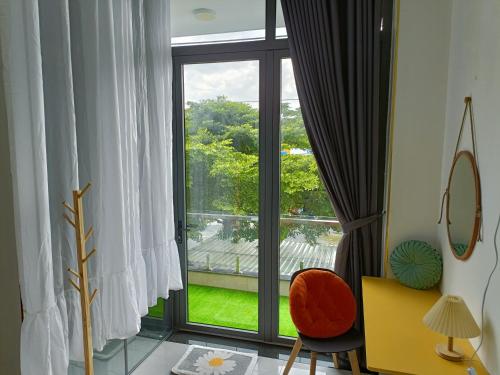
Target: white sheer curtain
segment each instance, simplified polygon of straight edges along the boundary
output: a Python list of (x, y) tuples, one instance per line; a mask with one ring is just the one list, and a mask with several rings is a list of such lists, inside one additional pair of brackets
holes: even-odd
[(92, 243), (99, 251), (89, 264), (91, 286), (100, 289), (92, 308), (94, 346), (99, 350), (110, 338), (124, 338), (136, 334), (140, 328), (140, 318), (159, 297), (168, 298), (169, 291), (182, 288), (179, 260), (174, 237), (171, 154), (171, 70), (169, 0), (0, 0), (1, 45), (3, 50), (14, 190), (21, 291), (25, 315), (22, 330), (21, 364), (23, 374), (65, 374), (69, 357), (80, 359), (82, 354), (79, 298), (68, 282), (67, 266), (76, 268), (73, 230), (62, 219), (62, 200), (71, 200), (71, 190), (92, 180), (93, 187), (85, 202), (86, 222), (95, 226)]

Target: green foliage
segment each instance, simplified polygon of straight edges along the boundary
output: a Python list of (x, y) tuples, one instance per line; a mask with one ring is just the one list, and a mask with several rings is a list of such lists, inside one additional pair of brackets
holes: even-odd
[(224, 139), (229, 139), (234, 149), (239, 152), (246, 154), (258, 155), (258, 130), (254, 128), (249, 124), (243, 124), (241, 125), (235, 125), (229, 128), (224, 134)]
[(227, 131), (229, 126), (248, 124), (256, 129), (258, 126), (258, 112), (250, 106), (244, 103), (229, 101), (225, 97), (221, 96), (214, 100), (209, 99), (198, 102), (188, 102), (189, 109), (186, 112), (185, 121), (186, 127), (190, 133), (196, 133), (200, 129), (205, 129), (217, 136), (221, 136)]
[(236, 243), (243, 239), (250, 242), (256, 239), (258, 235), (258, 223), (247, 219), (239, 219), (235, 220), (224, 220), (222, 230), (218, 234), (218, 239), (230, 239), (234, 243)]
[[(247, 104), (229, 101), (224, 97), (196, 102), (189, 102), (185, 112), (187, 171), (187, 199), (189, 212), (212, 212), (243, 216), (257, 216), (259, 209), (259, 158), (258, 154), (259, 136), (259, 111)], [(334, 216), (328, 197), (321, 182), (314, 157), (310, 154), (300, 155), (291, 154), (286, 150), (297, 149), (306, 150), (310, 148), (299, 108), (292, 108), (287, 104), (283, 104), (281, 123), (282, 144), (281, 169), (281, 215)], [(218, 235), (236, 242), (242, 239), (250, 241), (258, 237), (258, 224), (249, 218), (225, 218), (222, 223), (223, 228)], [(293, 224), (285, 221), (281, 226), (281, 237), (303, 235), (308, 242), (315, 243), (318, 237), (329, 230), (329, 226), (321, 225)], [(194, 217), (190, 219), (190, 224), (194, 224), (197, 228), (188, 232), (191, 239), (200, 239), (201, 233), (210, 220)]]
[(282, 148), (292, 148), (309, 149), (310, 146), (300, 110), (290, 108), (289, 103), (283, 103), (281, 106), (281, 126)]
[[(237, 215), (256, 214), (258, 211), (258, 171), (259, 167), (257, 155), (247, 154), (235, 151), (233, 147), (228, 147), (219, 152), (217, 158), (213, 164), (209, 174), (217, 180), (219, 188), (218, 195), (214, 198), (213, 203), (215, 207), (224, 212), (230, 212)], [(226, 140), (219, 142), (221, 143), (228, 142)]]

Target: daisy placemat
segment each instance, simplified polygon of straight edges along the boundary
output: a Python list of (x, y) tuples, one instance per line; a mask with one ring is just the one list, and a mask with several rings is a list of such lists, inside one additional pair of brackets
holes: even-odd
[(222, 349), (213, 348), (195, 345), (191, 345), (183, 356), (173, 368), (172, 373), (180, 375), (251, 375), (255, 366), (257, 358), (256, 354), (245, 353)]

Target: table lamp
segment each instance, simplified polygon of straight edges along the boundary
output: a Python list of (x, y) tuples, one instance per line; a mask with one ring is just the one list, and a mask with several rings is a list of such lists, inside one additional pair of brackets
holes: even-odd
[(479, 336), (480, 330), (464, 301), (461, 297), (452, 295), (444, 295), (434, 305), (423, 318), (424, 324), (432, 330), (442, 334), (448, 336), (448, 341), (447, 345), (443, 344), (437, 344), (436, 351), (439, 356), (450, 361), (461, 361), (465, 357), (463, 352), (459, 347), (454, 347), (453, 338), (471, 338)]

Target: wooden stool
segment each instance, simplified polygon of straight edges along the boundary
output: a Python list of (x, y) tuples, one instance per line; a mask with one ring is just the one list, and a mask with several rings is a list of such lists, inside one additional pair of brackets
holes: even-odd
[(340, 336), (324, 339), (318, 339), (310, 338), (299, 333), (299, 337), (296, 341), (284, 371), (282, 375), (288, 375), (298, 354), (302, 347), (304, 347), (311, 351), (310, 375), (315, 374), (316, 366), (317, 353), (331, 353), (335, 369), (339, 367), (338, 360), (338, 353), (347, 352), (351, 366), (352, 372), (355, 375), (361, 374), (357, 357), (356, 349), (361, 347), (364, 341), (362, 336), (356, 329), (352, 328), (351, 330)]
[(360, 348), (364, 342), (363, 336), (353, 327), (356, 306), (354, 297), (350, 288), (339, 276), (329, 269), (315, 268), (310, 268), (297, 271), (292, 276), (290, 282), (290, 313), (298, 332), (298, 337), (284, 371), (282, 375), (288, 375), (293, 364), (302, 346), (311, 351), (310, 375), (314, 375), (316, 369), (317, 353), (331, 353), (335, 368), (339, 368), (338, 353), (347, 352), (351, 366), (353, 374), (359, 375), (360, 372), (356, 349)]

